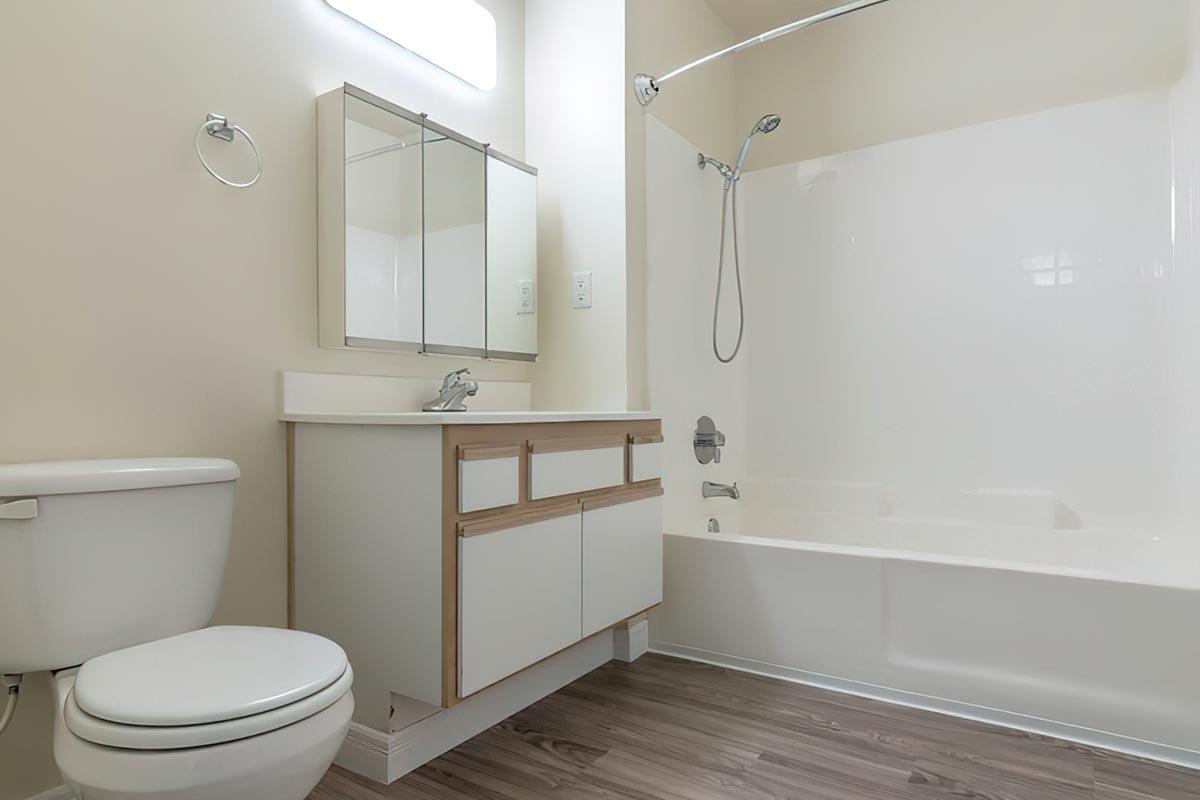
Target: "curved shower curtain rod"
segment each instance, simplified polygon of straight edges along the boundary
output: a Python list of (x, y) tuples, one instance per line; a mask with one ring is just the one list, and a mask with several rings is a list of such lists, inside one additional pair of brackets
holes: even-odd
[(777, 37), (872, 6), (884, 3), (890, 0), (856, 0), (771, 30), (685, 65), (661, 77), (655, 77), (639, 72), (634, 79), (634, 92), (640, 104), (645, 107), (656, 97), (663, 83), (694, 68)]

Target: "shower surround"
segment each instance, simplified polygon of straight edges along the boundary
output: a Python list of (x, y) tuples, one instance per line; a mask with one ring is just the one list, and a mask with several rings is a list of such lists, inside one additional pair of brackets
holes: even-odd
[[(744, 174), (738, 196), (748, 319), (745, 350), (730, 367), (716, 364), (707, 338), (717, 257), (720, 178), (695, 169), (695, 147), (653, 118), (647, 121), (648, 292), (650, 401), (662, 415), (667, 444), (665, 600), (650, 629), (660, 650), (1200, 766), (1200, 685), (1191, 678), (1200, 659), (1200, 523), (1193, 498), (1200, 475), (1200, 282), (1196, 258), (1200, 72), (1194, 64), (1179, 84), (1025, 115)], [(729, 439), (721, 466), (699, 466), (691, 456), (691, 429), (703, 413), (712, 416)], [(741, 482), (743, 500), (700, 500), (699, 481)], [(709, 517), (719, 518), (722, 534), (704, 533)]]

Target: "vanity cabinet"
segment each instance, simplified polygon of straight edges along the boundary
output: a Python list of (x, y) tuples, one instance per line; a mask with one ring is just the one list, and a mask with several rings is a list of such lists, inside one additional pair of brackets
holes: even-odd
[[(454, 424), (441, 415), (384, 416), (387, 424), (363, 424), (361, 414), (345, 422), (289, 422), (289, 623), (294, 627), (327, 636), (345, 647), (355, 671), (356, 721), (384, 732), (398, 731), (460, 702), (577, 643), (642, 613), (662, 601), (662, 490), (659, 478), (646, 478), (646, 461), (631, 448), (661, 442), (661, 421), (637, 414), (595, 421)], [(390, 420), (410, 416), (409, 425)]]
[(537, 170), (413, 111), (347, 84), (317, 98), (318, 192), (318, 333), (321, 347), (414, 352), (531, 361), (537, 356)]

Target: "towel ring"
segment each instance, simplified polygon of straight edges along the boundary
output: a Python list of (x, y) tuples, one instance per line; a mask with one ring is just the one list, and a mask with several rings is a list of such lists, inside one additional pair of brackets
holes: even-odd
[[(262, 161), (254, 141), (250, 135), (239, 125), (230, 124), (226, 116), (211, 113), (207, 115), (206, 121), (197, 131), (195, 138), (195, 147), (196, 153), (205, 170), (214, 178), (223, 184), (235, 188), (246, 188), (255, 184), (262, 175)], [(257, 162), (257, 171), (253, 178), (245, 182), (232, 181), (222, 176), (214, 170), (205, 158), (200, 149), (200, 135), (205, 132), (214, 137), (230, 143), (235, 139), (235, 133), (239, 133), (244, 137), (251, 147)]]

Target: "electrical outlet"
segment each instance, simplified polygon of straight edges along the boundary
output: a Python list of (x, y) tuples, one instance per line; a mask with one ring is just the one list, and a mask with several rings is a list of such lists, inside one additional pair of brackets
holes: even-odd
[(518, 315), (531, 315), (536, 313), (536, 298), (535, 293), (534, 280), (517, 280), (518, 296)]
[(574, 277), (572, 289), (572, 308), (579, 309), (587, 309), (592, 307), (592, 272), (588, 271), (574, 273)]

